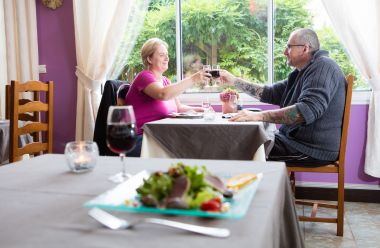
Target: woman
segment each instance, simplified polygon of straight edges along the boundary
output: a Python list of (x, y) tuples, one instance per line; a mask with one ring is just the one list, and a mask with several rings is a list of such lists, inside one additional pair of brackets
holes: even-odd
[(142, 126), (147, 122), (153, 121), (165, 118), (172, 112), (185, 112), (191, 110), (199, 112), (203, 112), (203, 108), (199, 107), (193, 107), (181, 104), (177, 97), (187, 89), (191, 87), (196, 83), (201, 83), (206, 80), (209, 74), (201, 70), (185, 79), (173, 84), (163, 74), (168, 68), (169, 59), (168, 54), (168, 47), (167, 43), (157, 38), (152, 38), (145, 42), (141, 50), (141, 56), (145, 69), (138, 74), (131, 85), (126, 98), (125, 104), (133, 106), (137, 122), (138, 140), (136, 147), (132, 152), (128, 153), (129, 156), (140, 156), (142, 139)]

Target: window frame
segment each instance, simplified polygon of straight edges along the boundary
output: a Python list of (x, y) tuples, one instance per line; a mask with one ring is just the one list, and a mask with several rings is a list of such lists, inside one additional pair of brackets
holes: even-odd
[[(267, 52), (268, 56), (268, 69), (267, 73), (268, 79), (267, 85), (271, 85), (273, 81), (274, 77), (274, 48), (273, 50), (274, 42), (274, 29), (273, 31), (274, 23), (274, 0), (267, 0), (268, 27), (267, 31), (268, 35), (268, 48)], [(181, 13), (181, 0), (175, 0), (176, 8), (176, 68), (177, 70), (176, 77), (182, 80), (183, 61), (182, 46), (182, 36)], [(201, 92), (197, 93), (186, 93), (182, 94), (179, 98), (183, 104), (194, 105), (200, 105), (200, 93), (203, 96), (207, 95), (212, 105), (220, 105), (219, 93), (214, 93)], [(353, 90), (352, 104), (356, 104), (358, 105), (365, 104), (369, 104), (370, 94), (371, 96), (371, 89), (367, 90)], [(241, 99), (244, 105), (268, 105), (244, 93), (241, 93)]]

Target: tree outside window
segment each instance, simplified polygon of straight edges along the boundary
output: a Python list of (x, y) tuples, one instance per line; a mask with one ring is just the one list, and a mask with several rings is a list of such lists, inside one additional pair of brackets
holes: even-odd
[[(266, 83), (268, 72), (268, 57), (267, 53), (268, 43), (267, 27), (268, 23), (267, 12), (267, 0), (181, 0), (182, 42), (182, 61), (183, 65), (182, 78), (194, 72), (204, 64), (218, 64), (221, 68), (229, 70), (234, 74), (252, 81)], [(274, 0), (274, 39), (273, 43), (274, 55), (274, 81), (285, 79), (292, 69), (287, 64), (283, 51), (290, 33), (295, 29), (301, 27), (310, 27), (316, 30), (320, 38), (321, 48), (330, 52), (330, 56), (340, 65), (345, 74), (351, 73), (356, 77), (355, 84), (355, 89), (367, 89), (368, 85), (362, 78), (351, 62), (333, 31), (328, 25), (320, 25), (316, 27), (315, 23), (318, 17), (313, 9), (315, 0)], [(150, 4), (149, 10), (146, 16), (144, 26), (122, 75), (121, 79), (132, 81), (135, 75), (143, 69), (140, 57), (140, 50), (143, 43), (149, 38), (156, 37), (163, 39), (169, 44), (169, 54), (170, 60), (169, 69), (165, 75), (173, 81), (176, 81), (176, 36), (175, 23), (176, 9), (174, 0), (153, 0)], [(192, 88), (190, 92), (217, 92), (223, 89), (212, 87)]]

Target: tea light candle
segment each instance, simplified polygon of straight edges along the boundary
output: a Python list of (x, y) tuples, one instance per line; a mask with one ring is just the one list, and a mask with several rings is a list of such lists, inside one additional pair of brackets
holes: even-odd
[(91, 161), (91, 157), (87, 154), (80, 154), (78, 157), (73, 160), (75, 168), (78, 170), (80, 170), (84, 168), (87, 168), (87, 164)]
[(79, 173), (88, 171), (94, 168), (97, 158), (99, 155), (98, 149), (96, 143), (92, 142), (74, 141), (76, 142), (70, 142), (66, 144), (65, 150), (65, 154), (69, 167), (72, 172)]

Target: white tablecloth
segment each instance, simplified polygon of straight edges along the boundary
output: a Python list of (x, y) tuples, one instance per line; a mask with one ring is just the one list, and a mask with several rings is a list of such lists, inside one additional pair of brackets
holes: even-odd
[(116, 186), (106, 178), (121, 170), (120, 159), (116, 157), (100, 157), (97, 165), (93, 171), (87, 173), (75, 174), (69, 172), (64, 155), (48, 154), (0, 167), (0, 241), (1, 247), (161, 247), (165, 248), (178, 247), (188, 248), (203, 247), (249, 247), (254, 248), (287, 247), (291, 248), (304, 247), (303, 237), (298, 223), (293, 199), (285, 165), (278, 162), (265, 162), (221, 160), (152, 159), (126, 158), (128, 172), (134, 174), (144, 169), (151, 171), (160, 170), (166, 170), (170, 164), (180, 162), (191, 165), (206, 165), (211, 172), (221, 175), (233, 175), (244, 172), (263, 173), (263, 178), (257, 190), (246, 215), (240, 219), (216, 219), (187, 216), (178, 216), (141, 213), (113, 212), (117, 216), (133, 221), (145, 217), (157, 217), (201, 225), (228, 228), (231, 232), (231, 236), (224, 239), (212, 238), (156, 225), (140, 225), (130, 230), (121, 230), (117, 231), (106, 229), (87, 215), (87, 210), (82, 205), (91, 199)]

